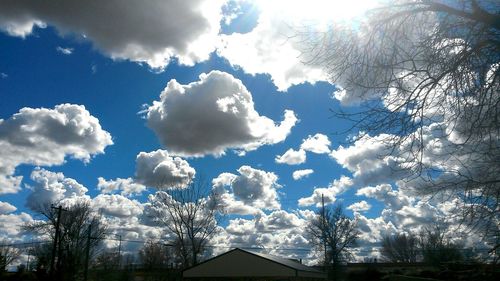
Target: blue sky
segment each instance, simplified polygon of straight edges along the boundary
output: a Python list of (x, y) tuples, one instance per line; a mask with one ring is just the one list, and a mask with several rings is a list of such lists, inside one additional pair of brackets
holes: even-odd
[[(391, 158), (383, 158), (384, 148), (376, 142), (377, 136), (369, 136), (354, 143), (346, 142), (355, 132), (344, 133), (352, 124), (332, 116), (331, 110), (353, 110), (349, 94), (342, 94), (341, 87), (330, 83), (323, 68), (302, 63), (307, 59), (306, 46), (293, 39), (294, 25), (314, 22), (320, 29), (327, 20), (345, 20), (372, 5), (374, 1), (356, 2), (352, 5), (318, 0), (312, 5), (301, 6), (300, 0), (282, 9), (284, 1), (198, 1), (192, 2), (194, 9), (175, 1), (159, 1), (158, 6), (146, 4), (138, 6), (103, 4), (97, 12), (75, 1), (68, 1), (64, 7), (55, 5), (40, 6), (29, 2), (7, 3), (0, 15), (0, 144), (3, 149), (0, 161), (0, 220), (3, 224), (0, 239), (18, 242), (28, 237), (19, 230), (23, 223), (36, 219), (33, 206), (46, 200), (89, 200), (94, 207), (102, 209), (112, 232), (140, 240), (169, 238), (165, 230), (141, 222), (150, 199), (157, 190), (152, 184), (160, 177), (181, 186), (194, 177), (204, 177), (227, 193), (226, 203), (230, 211), (229, 219), (221, 224), (223, 230), (213, 243), (219, 245), (278, 248), (309, 248), (303, 229), (323, 194), (328, 202), (341, 202), (349, 215), (360, 224), (362, 253), (377, 256), (377, 243), (384, 234), (418, 231), (424, 224), (448, 217), (452, 204), (417, 197), (400, 189), (402, 176), (391, 174)], [(318, 255), (311, 253), (294, 253), (313, 262)], [(310, 169), (309, 175), (294, 179), (293, 172)], [(64, 10), (70, 8), (79, 11), (69, 16)], [(117, 246), (111, 241), (105, 245), (111, 249)], [(335, 12), (331, 15), (323, 13), (326, 8)], [(34, 138), (28, 133), (32, 125)]]

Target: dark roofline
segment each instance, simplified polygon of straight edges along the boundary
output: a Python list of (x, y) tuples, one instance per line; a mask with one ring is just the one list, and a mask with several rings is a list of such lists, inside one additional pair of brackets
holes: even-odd
[(291, 260), (288, 261), (293, 262), (304, 267), (304, 269), (299, 269), (294, 267), (270, 258), (265, 256), (277, 257), (275, 258), (280, 259), (285, 259), (280, 257), (269, 255), (266, 254), (266, 256), (253, 252), (239, 248), (234, 248), (234, 249), (219, 255), (206, 260), (198, 264), (185, 269), (182, 271), (182, 275), (186, 271), (198, 266), (225, 255), (235, 251), (242, 251), (242, 252), (250, 254), (257, 257), (280, 265), (291, 269), (295, 271), (295, 275), (298, 276), (298, 271), (304, 272), (308, 272), (319, 273), (323, 274), (325, 273), (316, 269)]

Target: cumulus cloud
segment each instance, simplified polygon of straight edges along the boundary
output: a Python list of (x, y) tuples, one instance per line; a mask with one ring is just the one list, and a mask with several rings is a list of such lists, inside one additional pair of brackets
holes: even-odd
[(275, 161), (276, 163), (292, 165), (296, 165), (300, 164), (305, 163), (306, 159), (306, 155), (305, 150), (301, 149), (297, 151), (296, 151), (292, 149), (288, 149), (283, 155), (280, 155), (276, 156)]
[(354, 203), (347, 207), (347, 209), (351, 210), (354, 212), (361, 212), (368, 211), (371, 207), (371, 205), (367, 202), (364, 200), (362, 200), (362, 201)]
[(318, 133), (313, 136), (308, 136), (308, 138), (302, 141), (304, 142), (301, 145), (301, 149), (315, 153), (320, 154), (325, 154), (330, 153), (330, 148), (328, 147), (332, 144), (331, 143), (327, 136), (323, 134)]
[(56, 49), (56, 51), (62, 54), (66, 55), (70, 55), (72, 54), (74, 49), (72, 48), (66, 48), (59, 46), (57, 46)]
[(336, 202), (337, 196), (346, 191), (349, 187), (353, 185), (353, 182), (351, 178), (343, 176), (339, 179), (334, 180), (327, 188), (315, 188), (312, 195), (308, 197), (300, 198), (298, 201), (299, 206), (310, 206), (316, 204), (316, 206), (321, 206), (322, 202), (322, 196), (324, 199), (325, 204), (330, 204)]
[(292, 176), (294, 180), (299, 180), (305, 177), (307, 177), (315, 171), (312, 169), (304, 169), (302, 170), (297, 170), (293, 172)]
[(188, 162), (179, 157), (170, 156), (167, 150), (157, 150), (149, 153), (141, 152), (137, 155), (136, 162), (136, 171), (135, 178), (137, 182), (144, 185), (158, 188), (165, 187), (185, 188), (193, 179), (195, 175), (195, 169), (190, 166)]
[(3, 225), (0, 229), (0, 240), (14, 241), (22, 241), (23, 238), (25, 238), (23, 234), (22, 226), (33, 221), (33, 218), (28, 214), (23, 212), (19, 214), (0, 214), (0, 225)]
[(17, 208), (9, 203), (8, 202), (4, 202), (0, 201), (0, 214), (6, 214), (11, 213), (17, 210)]
[(0, 193), (14, 193), (18, 191), (22, 177), (14, 175), (15, 169), (18, 165), (27, 164), (42, 166), (62, 165), (67, 156), (87, 162), (91, 160), (92, 155), (104, 153), (105, 146), (113, 144), (110, 133), (102, 129), (98, 119), (93, 116), (82, 105), (60, 104), (53, 109), (41, 108), (24, 108), (6, 120), (0, 119), (0, 150), (2, 154), (0, 161)]
[(116, 217), (121, 217), (138, 216), (142, 214), (143, 210), (143, 206), (136, 200), (131, 200), (121, 195), (115, 194), (101, 194), (92, 199), (92, 205), (93, 209), (98, 210), (103, 214)]
[(263, 9), (260, 14), (257, 25), (254, 29), (247, 33), (233, 33), (229, 35), (221, 35), (221, 43), (217, 50), (217, 53), (228, 60), (231, 64), (239, 67), (249, 74), (269, 74), (273, 82), (280, 91), (285, 91), (291, 86), (307, 82), (312, 83), (319, 81), (327, 81), (326, 76), (322, 70), (311, 65), (304, 65), (298, 40), (294, 40), (297, 30), (293, 28), (294, 24), (291, 19), (297, 18), (284, 13), (287, 9), (283, 9), (281, 5), (270, 5)]
[(91, 198), (86, 194), (88, 190), (86, 187), (71, 178), (66, 178), (63, 173), (57, 173), (45, 170), (46, 169), (36, 168), (31, 174), (31, 178), (34, 183), (33, 185), (29, 187), (32, 191), (28, 196), (26, 200), (26, 206), (35, 211), (39, 210), (40, 207), (46, 204), (54, 203), (67, 204), (71, 204), (77, 201), (88, 200)]
[(391, 155), (391, 147), (384, 140), (392, 136), (382, 134), (375, 137), (367, 136), (363, 136), (354, 142), (354, 144), (348, 147), (339, 146), (338, 149), (331, 151), (330, 155), (338, 163), (353, 173), (355, 182), (362, 185), (374, 185), (390, 181), (394, 181), (408, 175), (408, 171), (401, 166), (402, 160), (395, 156)]
[(400, 190), (394, 190), (390, 184), (382, 184), (374, 187), (365, 187), (357, 190), (356, 195), (361, 196), (365, 196), (368, 198), (373, 198), (383, 202), (385, 206), (387, 206), (392, 209), (396, 210), (400, 209), (404, 206), (409, 206), (413, 201)]
[(220, 175), (212, 181), (214, 190), (221, 198), (223, 204), (225, 204), (229, 213), (242, 214), (254, 214), (260, 212), (261, 209), (272, 210), (281, 208), (278, 199), (277, 189), (281, 186), (277, 183), (278, 177), (273, 173), (255, 169), (249, 166), (242, 166), (237, 170), (239, 175), (224, 173)]
[(225, 153), (225, 149), (237, 149), (241, 152), (254, 150), (263, 145), (278, 143), (284, 141), (298, 120), (293, 111), (285, 110), (284, 119), (278, 126), (273, 120), (259, 114), (254, 108), (254, 103), (251, 94), (241, 82), (228, 73), (217, 71), (213, 71), (207, 74), (200, 75), (200, 80), (186, 85), (179, 84), (176, 80), (171, 80), (160, 96), (160, 101), (156, 101), (147, 110), (147, 119), (148, 125), (156, 133), (162, 144), (166, 146), (171, 153), (183, 156), (202, 156), (208, 154), (219, 156)]
[(126, 196), (133, 195), (138, 195), (142, 193), (142, 192), (146, 190), (146, 186), (135, 182), (132, 178), (128, 178), (124, 179), (122, 178), (118, 178), (114, 180), (106, 180), (99, 176), (98, 181), (97, 189), (101, 191), (101, 193), (105, 194), (109, 193), (113, 193), (116, 191), (120, 191), (121, 194)]
[(54, 26), (62, 35), (77, 34), (92, 42), (97, 49), (114, 59), (125, 59), (138, 62), (144, 62), (156, 69), (162, 69), (169, 63), (172, 58), (177, 58), (180, 63), (191, 65), (196, 62), (208, 59), (209, 55), (215, 47), (222, 17), (221, 8), (225, 1), (221, 0), (196, 0), (192, 1), (174, 0), (153, 0), (142, 3), (130, 0), (122, 1), (118, 0), (104, 1), (94, 0), (86, 1), (70, 0), (59, 2), (40, 3), (36, 1), (20, 0), (9, 0), (0, 2), (0, 28), (12, 36), (26, 37), (32, 33), (35, 26), (42, 27), (49, 25)]

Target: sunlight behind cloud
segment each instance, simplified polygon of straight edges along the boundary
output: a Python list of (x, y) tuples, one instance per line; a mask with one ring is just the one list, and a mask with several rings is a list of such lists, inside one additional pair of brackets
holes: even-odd
[(274, 11), (279, 12), (280, 15), (293, 21), (311, 21), (317, 24), (326, 24), (335, 21), (347, 21), (363, 15), (368, 10), (374, 7), (380, 1), (374, 0), (352, 0), (348, 1), (342, 0), (311, 0), (307, 1), (299, 0), (255, 0), (256, 4), (264, 11)]

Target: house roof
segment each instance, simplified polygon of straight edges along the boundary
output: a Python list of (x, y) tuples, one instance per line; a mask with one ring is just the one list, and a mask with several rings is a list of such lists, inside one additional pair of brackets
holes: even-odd
[(318, 270), (308, 266), (302, 264), (294, 260), (267, 254), (265, 254), (253, 251), (245, 250), (238, 248), (237, 248), (233, 250), (238, 250), (246, 252), (251, 254), (256, 255), (269, 260), (286, 266), (296, 270), (302, 271), (313, 272), (322, 273), (322, 272)]
[(259, 253), (254, 251), (245, 250), (238, 248), (232, 250), (215, 257), (183, 271), (183, 276), (189, 278), (218, 277), (302, 277), (318, 279), (327, 278), (324, 273), (314, 268), (302, 264), (294, 260), (279, 257), (272, 255)]

